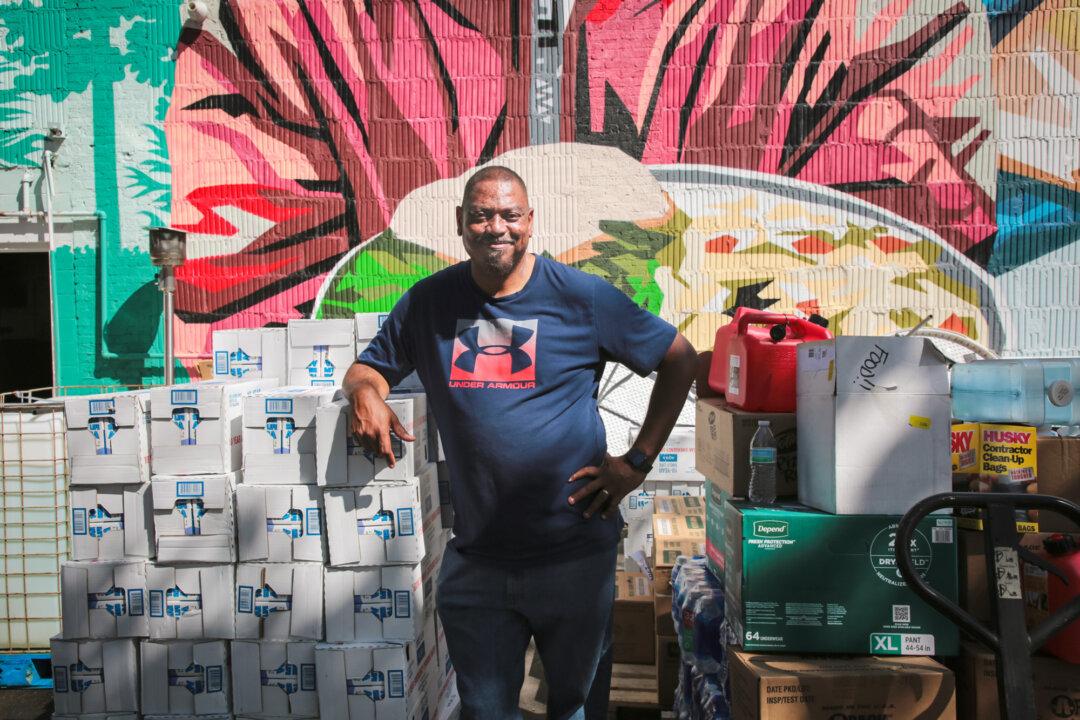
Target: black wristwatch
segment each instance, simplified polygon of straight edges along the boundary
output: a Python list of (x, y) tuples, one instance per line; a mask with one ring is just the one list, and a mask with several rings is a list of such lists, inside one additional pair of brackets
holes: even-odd
[(653, 463), (646, 454), (637, 448), (631, 447), (624, 457), (629, 465), (637, 471), (646, 474), (651, 471), (653, 467)]

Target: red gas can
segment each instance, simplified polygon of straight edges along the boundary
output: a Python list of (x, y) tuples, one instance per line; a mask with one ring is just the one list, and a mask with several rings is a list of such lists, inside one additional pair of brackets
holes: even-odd
[[(1065, 577), (1067, 582), (1052, 573), (1047, 574), (1047, 595), (1048, 611), (1052, 614), (1080, 595), (1080, 549), (1074, 537), (1056, 534), (1043, 541), (1050, 561)], [(1070, 663), (1080, 664), (1080, 619), (1076, 619), (1049, 639), (1044, 646), (1046, 651)]]
[(739, 308), (732, 322), (717, 331), (708, 383), (712, 389), (723, 393), (728, 403), (749, 411), (772, 412), (794, 412), (796, 396), (796, 369), (797, 347), (801, 342), (830, 339), (833, 335), (820, 324), (793, 316)]

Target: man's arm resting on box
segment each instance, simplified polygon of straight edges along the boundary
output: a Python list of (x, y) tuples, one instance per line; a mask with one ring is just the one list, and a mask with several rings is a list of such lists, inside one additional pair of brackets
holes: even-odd
[[(697, 353), (685, 337), (677, 333), (659, 366), (645, 417), (637, 438), (631, 447), (641, 451), (650, 461), (657, 456), (675, 424), (683, 407), (697, 369)], [(585, 519), (600, 511), (604, 519), (614, 511), (621, 499), (641, 485), (647, 473), (636, 469), (626, 460), (626, 455), (615, 457), (607, 455), (602, 466), (582, 468), (573, 474), (567, 482), (574, 482), (585, 477), (595, 478), (569, 497), (569, 502), (573, 505), (581, 502), (590, 496), (595, 496), (584, 514)]]
[(395, 461), (390, 438), (391, 431), (404, 441), (415, 441), (414, 437), (405, 428), (385, 400), (390, 390), (389, 382), (376, 369), (355, 361), (347, 372), (342, 384), (343, 393), (350, 404), (349, 423), (349, 432), (355, 435), (364, 449), (386, 457), (389, 467), (394, 467)]

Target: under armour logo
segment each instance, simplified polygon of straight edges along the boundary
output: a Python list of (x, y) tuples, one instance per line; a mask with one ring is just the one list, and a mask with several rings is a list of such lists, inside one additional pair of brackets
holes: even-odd
[(537, 348), (539, 336), (539, 324), (537, 319), (515, 320), (501, 318), (492, 320), (459, 320), (451, 358), (450, 381), (476, 381), (492, 383), (531, 382), (536, 380)]
[(468, 328), (457, 337), (467, 349), (458, 356), (454, 363), (456, 367), (470, 373), (475, 371), (476, 360), (479, 355), (497, 356), (509, 354), (511, 358), (511, 372), (516, 373), (531, 366), (533, 361), (531, 356), (521, 349), (535, 333), (532, 329), (522, 326), (513, 326), (511, 330), (510, 343), (479, 345), (479, 338), (480, 328), (476, 325)]

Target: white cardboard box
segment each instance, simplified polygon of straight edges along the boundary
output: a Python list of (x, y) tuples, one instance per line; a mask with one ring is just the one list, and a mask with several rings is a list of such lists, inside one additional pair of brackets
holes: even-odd
[(230, 682), (227, 646), (226, 641), (155, 641), (145, 640), (140, 643), (141, 701), (143, 715), (204, 715), (230, 712), (229, 689)]
[(126, 558), (148, 558), (154, 556), (153, 514), (149, 482), (135, 485), (72, 486), (70, 490), (71, 520), (71, 536), (70, 555), (73, 560), (118, 560)]
[(340, 386), (348, 369), (356, 358), (356, 329), (354, 321), (349, 319), (328, 319), (324, 320), (296, 319), (288, 322), (289, 364), (288, 385), (324, 386), (336, 388)]
[(215, 378), (253, 379), (272, 378), (283, 384), (287, 377), (287, 332), (285, 327), (252, 329), (220, 330), (212, 331), (213, 369)]
[(243, 381), (214, 380), (180, 385), (155, 387), (151, 391), (151, 431), (152, 469), (154, 474), (190, 475), (231, 472), (240, 469), (242, 464), (242, 425), (243, 397), (258, 390), (275, 387), (277, 383), (271, 378)]
[(63, 562), (61, 568), (62, 637), (66, 639), (107, 639), (121, 637), (146, 637), (148, 633), (145, 566), (142, 561), (122, 562)]
[(390, 395), (386, 403), (397, 416), (406, 430), (415, 437), (415, 441), (403, 441), (391, 432), (391, 441), (396, 463), (391, 469), (384, 457), (364, 450), (349, 430), (348, 414), (351, 410), (347, 400), (340, 400), (324, 405), (317, 410), (317, 476), (319, 485), (333, 487), (365, 485), (375, 480), (399, 480), (416, 476), (428, 462), (427, 419), (426, 397), (422, 393)]
[(229, 563), (236, 560), (233, 496), (238, 473), (211, 475), (185, 476), (155, 475), (152, 480), (154, 519), (158, 562)]
[(54, 691), (54, 708), (57, 716), (64, 714), (76, 715), (107, 714), (120, 716), (124, 713), (135, 713), (139, 711), (138, 672), (134, 640), (114, 640), (106, 641), (90, 640), (70, 641), (55, 637), (50, 641)]
[(235, 627), (237, 639), (270, 640), (320, 640), (323, 634), (323, 566), (315, 563), (274, 563), (270, 564), (242, 563), (236, 566)]
[(432, 542), (441, 528), (441, 508), (439, 504), (436, 473), (433, 465), (429, 465), (419, 477), (406, 481), (370, 484), (361, 488), (334, 488), (323, 491), (330, 566), (408, 564), (421, 562), (425, 554), (426, 543)]
[[(696, 448), (695, 443), (695, 427), (674, 427), (655, 460), (653, 468), (646, 477), (646, 481), (679, 481), (704, 482), (705, 477), (695, 469)], [(631, 444), (635, 441), (640, 430), (639, 426), (631, 425), (628, 438)]]
[(286, 387), (263, 391), (246, 397), (244, 401), (243, 439), (244, 457), (244, 482), (250, 484), (316, 484), (316, 438), (315, 415), (318, 407), (331, 401), (337, 390), (333, 388), (308, 387)]
[(423, 638), (408, 642), (359, 643), (335, 644), (320, 643), (316, 645), (317, 683), (321, 716), (341, 720), (418, 720), (432, 715), (430, 687), (437, 674), (433, 615), (428, 615)]
[(798, 347), (797, 394), (798, 476), (799, 502), (835, 514), (904, 514), (916, 501), (951, 489), (951, 407), (946, 362), (927, 339), (904, 337), (841, 337), (834, 340), (806, 343)]
[(236, 487), (236, 502), (239, 561), (245, 561), (278, 562), (309, 561), (323, 563), (326, 559), (325, 536), (322, 529), (322, 492), (314, 485), (293, 485), (257, 486), (242, 484)]
[(319, 717), (319, 709), (316, 682), (315, 641), (276, 642), (234, 641), (231, 646), (233, 696), (233, 708), (236, 713), (245, 713), (261, 717), (287, 717), (302, 718)]
[(327, 642), (376, 642), (384, 640), (408, 640), (418, 638), (422, 632), (425, 616), (435, 610), (435, 581), (441, 564), (446, 534), (439, 533), (441, 543), (434, 543), (421, 564), (327, 569), (324, 576), (325, 592), (326, 638)]
[(149, 618), (149, 637), (155, 639), (230, 639), (234, 637), (233, 605), (234, 565), (211, 565), (191, 567), (172, 567), (147, 563), (146, 570), (147, 601)]
[(65, 418), (67, 447), (70, 460), (70, 484), (127, 484), (147, 482), (150, 476), (150, 391), (69, 397), (65, 399)]

